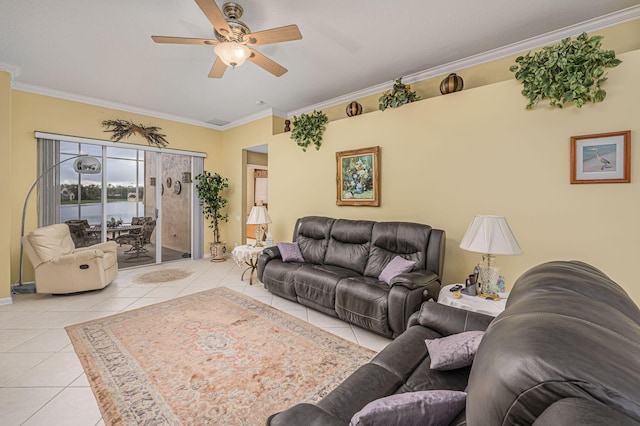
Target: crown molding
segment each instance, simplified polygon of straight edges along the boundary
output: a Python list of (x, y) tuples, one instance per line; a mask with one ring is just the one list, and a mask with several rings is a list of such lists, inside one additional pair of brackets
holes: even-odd
[[(434, 77), (447, 74), (531, 50), (553, 43), (568, 37), (572, 37), (582, 33), (595, 31), (607, 28), (640, 18), (640, 5), (638, 5), (561, 29), (485, 52), (439, 66), (408, 75), (403, 76), (403, 82), (411, 84)], [(383, 92), (388, 89), (393, 82), (392, 80), (312, 105), (288, 112), (287, 118), (316, 110), (324, 109)]]
[[(358, 99), (383, 92), (389, 88), (393, 81), (389, 81), (357, 91), (353, 92), (302, 108), (287, 112), (280, 111), (269, 108), (223, 125), (218, 125), (132, 106), (84, 96), (28, 84), (19, 83), (14, 81), (20, 74), (20, 68), (0, 62), (0, 71), (5, 71), (11, 74), (12, 85), (13, 89), (111, 109), (143, 115), (221, 131), (227, 130), (260, 119), (273, 115), (284, 118), (288, 118), (315, 110), (321, 110)], [(640, 18), (640, 5), (638, 5), (558, 30), (446, 64), (404, 76), (403, 81), (410, 84), (437, 76), (446, 74), (541, 47), (584, 32), (591, 32), (614, 26)]]
[(47, 96), (53, 97), (76, 102), (123, 111), (183, 123), (216, 130), (223, 130), (222, 127), (207, 123), (187, 118), (131, 106), (129, 105), (117, 103), (96, 98), (88, 97), (38, 86), (21, 83), (13, 83), (12, 88), (16, 90)]

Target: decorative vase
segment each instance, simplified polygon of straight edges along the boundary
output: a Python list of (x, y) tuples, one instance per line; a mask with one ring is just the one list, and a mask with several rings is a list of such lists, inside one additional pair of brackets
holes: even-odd
[(442, 95), (460, 91), (463, 90), (464, 83), (462, 78), (455, 73), (451, 73), (441, 82), (440, 87), (440, 91)]
[(227, 260), (224, 256), (226, 252), (226, 248), (224, 243), (219, 243), (211, 242), (210, 245), (210, 250), (211, 256), (210, 261), (213, 262), (221, 262)]
[(354, 101), (350, 103), (349, 103), (346, 108), (346, 114), (349, 118), (350, 117), (362, 114), (363, 109), (361, 104), (355, 101)]

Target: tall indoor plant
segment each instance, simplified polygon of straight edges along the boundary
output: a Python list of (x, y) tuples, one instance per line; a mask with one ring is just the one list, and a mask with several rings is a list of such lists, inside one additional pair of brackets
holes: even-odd
[(222, 214), (221, 211), (227, 204), (227, 200), (221, 195), (222, 191), (228, 188), (228, 179), (221, 176), (217, 173), (212, 174), (208, 171), (204, 171), (194, 178), (197, 180), (196, 189), (203, 211), (205, 219), (210, 220), (209, 227), (213, 230), (214, 236), (214, 241), (210, 243), (211, 257), (211, 261), (224, 261), (225, 248), (220, 239), (219, 221), (228, 222), (228, 214)]

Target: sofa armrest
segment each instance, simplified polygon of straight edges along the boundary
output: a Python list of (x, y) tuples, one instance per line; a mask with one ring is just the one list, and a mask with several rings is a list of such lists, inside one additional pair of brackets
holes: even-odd
[(489, 325), (495, 318), (492, 316), (465, 310), (433, 302), (424, 302), (417, 317), (412, 317), (408, 322), (408, 327), (416, 323), (433, 330), (444, 336), (469, 331), (485, 331)]
[(275, 414), (269, 417), (266, 422), (267, 426), (296, 426), (300, 425), (311, 426), (345, 426), (345, 422), (338, 418), (323, 410), (317, 406), (311, 404), (303, 403), (294, 406), (283, 412)]
[(438, 280), (438, 275), (430, 270), (419, 270), (411, 272), (400, 274), (394, 277), (390, 281), (390, 285), (393, 286), (398, 285), (403, 286), (411, 290), (423, 287), (433, 282)]
[(99, 259), (104, 257), (104, 252), (100, 250), (84, 250), (86, 251), (76, 252), (61, 256), (55, 258), (50, 260), (50, 263), (55, 264), (61, 265), (66, 264), (76, 264), (80, 262), (86, 262), (90, 261), (94, 259)]
[(263, 282), (263, 276), (265, 265), (270, 261), (274, 259), (280, 259), (281, 257), (279, 250), (277, 246), (273, 246), (269, 247), (264, 247), (262, 254), (260, 254), (258, 258), (257, 269), (257, 277), (259, 281)]
[(117, 249), (118, 245), (115, 241), (108, 241), (107, 242), (95, 244), (88, 247), (76, 248), (73, 253), (76, 253), (91, 250), (99, 250), (105, 252), (110, 252), (117, 253)]

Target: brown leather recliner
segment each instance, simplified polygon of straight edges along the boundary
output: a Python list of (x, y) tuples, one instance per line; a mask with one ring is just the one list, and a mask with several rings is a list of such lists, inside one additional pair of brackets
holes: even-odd
[(34, 230), (22, 239), (24, 250), (35, 269), (36, 292), (57, 294), (70, 293), (104, 288), (116, 278), (118, 272), (117, 253), (117, 244), (113, 241), (82, 248), (76, 248), (70, 234), (69, 227), (65, 224), (56, 224)]

